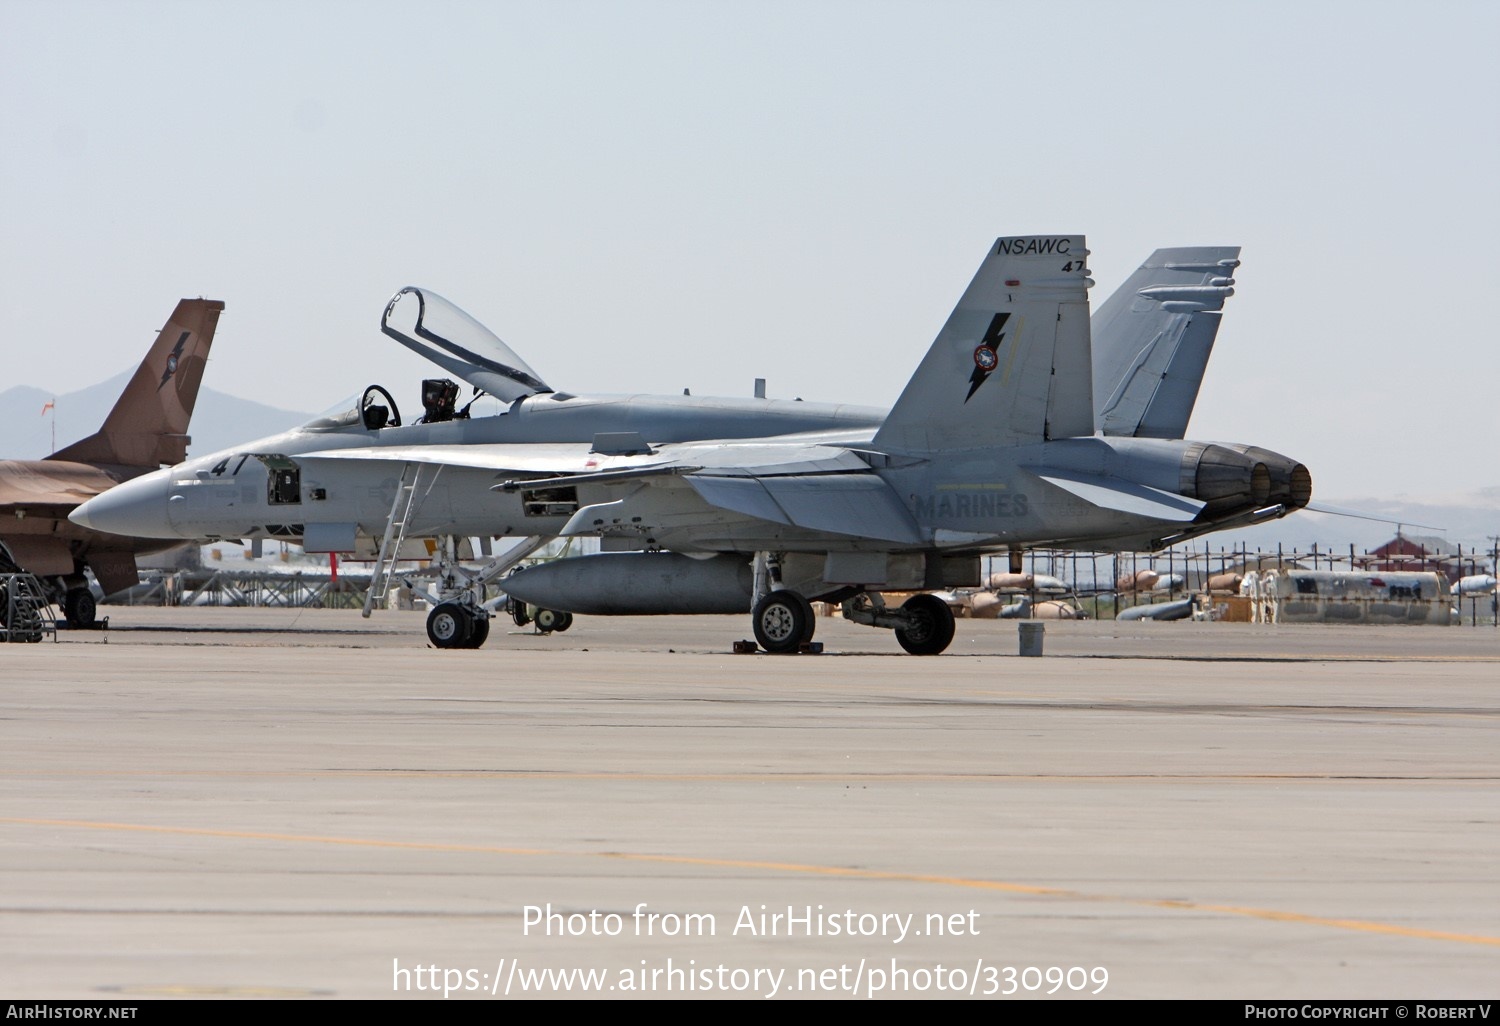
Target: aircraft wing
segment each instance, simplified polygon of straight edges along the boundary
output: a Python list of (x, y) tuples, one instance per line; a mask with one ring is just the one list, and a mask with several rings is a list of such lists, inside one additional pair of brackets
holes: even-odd
[(869, 470), (869, 464), (848, 448), (811, 441), (733, 440), (667, 444), (631, 452), (606, 452), (594, 443), (477, 443), (442, 445), (377, 446), (327, 449), (295, 454), (296, 459), (389, 461), (434, 464), (473, 469), (579, 477), (658, 468), (675, 473), (704, 472), (728, 476), (762, 476)]
[[(387, 446), (329, 449), (297, 454), (296, 460), (411, 462), (510, 473), (525, 477), (493, 486), (498, 489), (576, 484), (650, 485), (666, 478), (684, 480), (709, 506), (783, 525), (907, 544), (921, 543), (921, 533), (904, 504), (858, 451), (812, 439), (727, 440), (672, 444), (626, 454), (601, 453), (588, 444), (482, 444)], [(580, 526), (592, 523), (588, 506), (577, 515)]]
[(333, 461), (381, 461), (430, 464), (519, 474), (584, 475), (615, 471), (670, 466), (674, 461), (667, 455), (613, 455), (593, 452), (589, 443), (475, 444), (384, 446), (329, 449), (295, 454), (295, 460), (315, 459)]

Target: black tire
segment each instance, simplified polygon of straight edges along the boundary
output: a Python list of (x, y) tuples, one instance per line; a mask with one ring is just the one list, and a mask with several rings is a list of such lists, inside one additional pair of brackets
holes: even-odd
[(565, 613), (549, 609), (539, 608), (535, 612), (534, 620), (537, 630), (543, 633), (550, 633), (559, 629), (558, 625), (562, 618), (570, 615)]
[(795, 592), (783, 589), (771, 592), (757, 604), (752, 614), (752, 624), (757, 643), (768, 653), (777, 654), (796, 653), (805, 640), (810, 639), (815, 628), (815, 618), (810, 604), (806, 598)]
[(464, 647), (474, 649), (482, 647), (490, 633), (490, 617), (476, 615), (472, 617), (471, 629), (469, 637)]
[(86, 588), (76, 588), (67, 592), (64, 598), (64, 612), (67, 623), (74, 628), (86, 629), (94, 627), (97, 622), (97, 604), (91, 592)]
[(525, 603), (518, 602), (515, 600), (510, 600), (510, 607), (512, 618), (515, 624), (520, 627), (526, 627), (531, 621), (531, 616)]
[(951, 608), (943, 601), (934, 595), (915, 595), (900, 607), (911, 616), (912, 625), (907, 628), (897, 628), (895, 632), (899, 643), (906, 652), (916, 655), (936, 655), (945, 650), (952, 641), (955, 631), (955, 621)]
[(565, 611), (561, 611), (557, 613), (558, 620), (552, 629), (556, 632), (564, 632), (572, 626), (573, 622), (573, 613)]
[(427, 620), (427, 632), (430, 640), (435, 647), (446, 649), (466, 647), (472, 632), (473, 620), (469, 613), (458, 603), (446, 602), (440, 604), (431, 611)]

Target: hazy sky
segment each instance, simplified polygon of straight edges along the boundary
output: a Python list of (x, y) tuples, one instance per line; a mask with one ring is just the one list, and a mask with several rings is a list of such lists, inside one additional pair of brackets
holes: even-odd
[(290, 409), (319, 410), (375, 381), (415, 409), (418, 379), (436, 372), (377, 331), (384, 302), (405, 284), (427, 285), (487, 324), (559, 390), (747, 395), (759, 375), (774, 396), (891, 404), (997, 235), (1086, 233), (1099, 303), (1148, 252), (1162, 245), (1241, 244), (1244, 259), (1189, 435), (1263, 445), (1307, 462), (1320, 497), (1473, 493), (1500, 484), (1495, 432), (1500, 370), (1488, 244), (1500, 234), (1500, 3), (1476, 2), (816, 2), (175, 2), (0, 0), (0, 285), (7, 314), (1, 382), (67, 391), (133, 367), (179, 297), (204, 295), (227, 302), (205, 384)]

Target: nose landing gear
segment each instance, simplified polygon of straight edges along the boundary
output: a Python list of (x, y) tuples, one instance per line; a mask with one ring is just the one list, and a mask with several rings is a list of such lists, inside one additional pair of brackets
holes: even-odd
[(428, 616), (427, 629), (429, 639), (436, 648), (479, 648), (487, 638), (490, 628), (489, 615), (484, 611), (468, 607), (458, 602), (443, 602), (434, 608)]

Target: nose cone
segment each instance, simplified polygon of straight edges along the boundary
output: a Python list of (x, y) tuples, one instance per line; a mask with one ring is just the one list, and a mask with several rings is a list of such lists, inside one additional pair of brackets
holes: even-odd
[(84, 528), (105, 533), (133, 537), (174, 539), (182, 536), (173, 528), (168, 516), (170, 471), (157, 471), (122, 483), (79, 505), (69, 516), (70, 521)]

